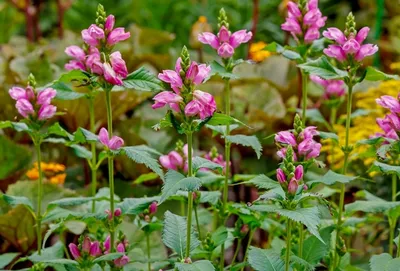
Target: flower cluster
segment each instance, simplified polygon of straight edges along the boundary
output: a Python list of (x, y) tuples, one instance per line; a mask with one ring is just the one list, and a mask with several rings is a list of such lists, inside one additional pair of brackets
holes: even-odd
[(316, 142), (313, 138), (314, 136), (319, 134), (315, 127), (311, 126), (303, 128), (299, 115), (296, 115), (294, 125), (294, 131), (284, 131), (280, 132), (275, 135), (275, 141), (279, 148), (277, 155), (281, 158), (285, 158), (289, 145), (293, 150), (293, 160), (295, 161), (302, 162), (318, 157), (320, 153), (321, 144)]
[(106, 215), (107, 213), (107, 218), (110, 220), (114, 219), (112, 218), (115, 217), (120, 217), (122, 213), (122, 210), (119, 208), (117, 208), (114, 210), (114, 217), (109, 209), (105, 210)]
[(281, 29), (290, 32), (294, 39), (299, 42), (300, 38), (304, 43), (309, 44), (320, 37), (320, 28), (324, 26), (327, 19), (326, 15), (323, 17), (321, 12), (318, 7), (318, 0), (300, 0), (299, 4), (289, 1), (287, 5), (288, 15), (285, 22), (281, 25)]
[(310, 75), (310, 79), (317, 84), (321, 85), (324, 89), (325, 91), (323, 95), (323, 99), (328, 100), (332, 100), (337, 99), (343, 97), (346, 93), (345, 88), (345, 84), (343, 80), (327, 80), (321, 78), (321, 77), (314, 75)]
[(164, 155), (160, 156), (159, 160), (161, 165), (166, 169), (171, 169), (171, 170), (187, 172), (188, 168), (187, 160), (188, 154), (188, 146), (186, 143), (182, 148), (182, 142), (178, 140), (177, 144), (177, 148), (166, 155)]
[(346, 26), (346, 30), (343, 32), (337, 28), (334, 27), (330, 28), (323, 32), (323, 36), (327, 38), (336, 42), (336, 44), (330, 45), (323, 52), (328, 56), (337, 59), (339, 62), (350, 61), (354, 60), (360, 62), (366, 57), (375, 54), (378, 50), (377, 45), (369, 44), (362, 44), (367, 37), (370, 30), (368, 27), (364, 27), (357, 32), (354, 17), (351, 12), (347, 18)]
[(57, 107), (51, 104), (52, 100), (56, 95), (56, 90), (51, 88), (47, 88), (37, 93), (33, 86), (28, 84), (27, 88), (17, 87), (13, 87), (9, 90), (9, 94), (12, 99), (16, 100), (16, 108), (21, 115), (25, 118), (42, 121), (52, 118), (56, 114)]
[[(223, 155), (218, 153), (218, 151), (216, 147), (213, 147), (209, 152), (204, 155), (204, 158), (222, 166), (225, 168), (226, 166), (226, 162), (224, 159)], [(206, 168), (205, 170), (207, 170)]]
[(229, 25), (227, 22), (227, 17), (224, 9), (221, 9), (219, 19), (219, 31), (217, 36), (210, 32), (204, 32), (198, 35), (198, 39), (201, 43), (209, 45), (216, 50), (219, 56), (223, 58), (229, 58), (233, 56), (235, 50), (239, 45), (243, 43), (247, 43), (252, 37), (252, 33), (245, 30), (240, 30), (233, 33), (229, 32)]
[(68, 70), (78, 69), (102, 76), (109, 83), (113, 85), (122, 85), (122, 81), (128, 74), (126, 64), (122, 57), (120, 52), (116, 51), (110, 54), (109, 53), (118, 42), (128, 39), (130, 37), (130, 33), (125, 31), (123, 27), (114, 28), (115, 20), (113, 15), (106, 16), (104, 9), (100, 4), (97, 14), (96, 24), (90, 25), (88, 29), (81, 30), (82, 38), (85, 43), (85, 50), (75, 45), (67, 47), (65, 51), (67, 55), (71, 56), (74, 59), (64, 66)]
[(379, 132), (378, 136), (381, 136), (387, 139), (399, 140), (398, 132), (400, 134), (400, 103), (399, 101), (400, 97), (400, 93), (397, 98), (387, 95), (382, 96), (376, 100), (377, 104), (385, 108), (390, 110), (390, 113), (386, 114), (384, 118), (377, 118), (376, 121), (377, 123), (384, 132), (383, 134)]
[(164, 91), (156, 95), (153, 99), (155, 102), (152, 106), (153, 109), (161, 108), (167, 105), (174, 111), (179, 113), (183, 113), (188, 117), (195, 117), (197, 116), (202, 119), (212, 116), (216, 109), (216, 104), (214, 98), (211, 94), (198, 90), (193, 90), (194, 87), (204, 82), (209, 76), (211, 69), (211, 67), (204, 64), (199, 64), (190, 60), (186, 47), (182, 51), (182, 56), (176, 61), (175, 70), (165, 70), (157, 76), (159, 79), (169, 84), (173, 91)]
[(267, 45), (265, 42), (261, 41), (253, 43), (250, 45), (249, 54), (249, 58), (254, 61), (259, 62), (261, 62), (270, 57), (272, 54), (271, 52), (264, 49)]
[[(65, 165), (61, 164), (53, 163), (47, 163), (41, 162), (41, 170), (50, 183), (55, 184), (64, 184), (66, 176), (65, 169)], [(36, 161), (33, 165), (33, 168), (27, 171), (26, 175), (29, 179), (34, 180), (40, 179), (39, 178), (38, 164)]]
[(111, 150), (116, 150), (123, 146), (124, 145), (124, 141), (121, 137), (115, 136), (111, 136), (113, 137), (109, 138), (109, 134), (106, 128), (101, 128), (98, 136), (100, 142), (107, 148)]
[[(121, 257), (114, 260), (113, 261), (116, 267), (122, 267), (129, 263), (130, 258), (126, 255), (121, 256)], [(128, 244), (127, 240), (123, 239), (125, 240), (118, 242), (116, 247), (116, 251), (120, 253), (125, 253), (128, 246)], [(104, 254), (106, 254), (110, 253), (111, 245), (111, 240), (110, 236), (108, 236), (105, 241), (103, 245), (104, 247)]]
[[(293, 156), (294, 158), (293, 150), (290, 145), (287, 149), (286, 155), (283, 160), (282, 166), (276, 170), (276, 175), (277, 179), (281, 185), (287, 193), (294, 196), (297, 192), (298, 188), (301, 183), (303, 179), (304, 171), (302, 165), (294, 166)], [(307, 190), (307, 186), (305, 184), (302, 189)]]
[(92, 259), (102, 255), (103, 254), (101, 250), (100, 245), (98, 241), (91, 242), (90, 238), (85, 236), (82, 242), (83, 243), (78, 246), (76, 244), (72, 243), (69, 244), (69, 249), (71, 254), (74, 259), (81, 263), (85, 263), (84, 262)]

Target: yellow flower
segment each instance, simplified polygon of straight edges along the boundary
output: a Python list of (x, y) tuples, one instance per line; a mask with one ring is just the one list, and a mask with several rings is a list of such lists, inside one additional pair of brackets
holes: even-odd
[(394, 71), (396, 70), (400, 70), (400, 62), (394, 62), (390, 64), (390, 69)]
[(60, 174), (54, 176), (50, 178), (50, 183), (55, 184), (64, 184), (66, 176), (66, 174), (64, 173)]
[(39, 173), (37, 168), (33, 168), (31, 169), (26, 172), (26, 176), (30, 179), (33, 180), (37, 180), (39, 177)]
[(252, 43), (249, 50), (251, 59), (257, 62), (260, 62), (271, 56), (271, 52), (264, 50), (267, 44), (261, 41), (260, 42)]
[[(388, 95), (396, 97), (400, 90), (400, 81), (391, 80), (389, 81), (383, 82), (378, 86), (370, 89), (364, 92), (359, 92), (354, 94), (355, 106), (355, 110), (359, 109), (368, 111), (368, 113), (353, 118), (350, 130), (349, 144), (353, 146), (354, 148), (349, 158), (351, 162), (360, 158), (366, 166), (370, 166), (376, 158), (374, 157), (370, 157), (366, 155), (366, 151), (369, 147), (365, 145), (355, 146), (358, 141), (369, 138), (378, 132), (382, 132), (380, 128), (376, 123), (376, 118), (382, 118), (387, 112), (387, 110), (376, 104), (375, 99), (383, 95)], [(321, 151), (327, 153), (327, 162), (335, 169), (342, 168), (344, 155), (341, 149), (345, 142), (345, 127), (342, 125), (335, 125), (334, 128), (338, 135), (339, 139), (339, 144), (329, 139), (322, 142), (322, 147)]]
[[(64, 172), (66, 168), (65, 165), (60, 164), (56, 163), (46, 163), (42, 162), (41, 165), (41, 170), (45, 179), (45, 182), (47, 179), (50, 183), (55, 184), (64, 184), (66, 176)], [(32, 180), (36, 180), (39, 179), (39, 175), (38, 164), (35, 162), (33, 165), (32, 169), (28, 170), (26, 174), (27, 177)]]

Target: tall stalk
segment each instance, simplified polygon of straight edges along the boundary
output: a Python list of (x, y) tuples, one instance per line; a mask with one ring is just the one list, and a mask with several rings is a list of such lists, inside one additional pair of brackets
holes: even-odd
[(199, 239), (201, 241), (202, 241), (201, 230), (198, 216), (197, 205), (194, 205), (195, 218), (196, 222), (197, 228)]
[(42, 242), (41, 221), (42, 220), (41, 213), (41, 205), (43, 190), (43, 176), (41, 166), (41, 144), (40, 140), (38, 143), (35, 139), (34, 143), (37, 155), (37, 159), (39, 176), (38, 185), (37, 206), (36, 222), (37, 226), (37, 247), (38, 255), (41, 255)]
[(304, 232), (304, 228), (302, 223), (299, 223), (299, 242), (298, 255), (301, 259), (302, 258), (303, 250), (304, 234), (305, 236)]
[[(347, 171), (349, 154), (350, 154), (349, 143), (349, 133), (351, 120), (352, 100), (352, 91), (353, 85), (350, 83), (348, 86), (347, 112), (346, 120), (345, 145), (343, 149), (344, 155), (344, 163), (342, 171), (342, 174), (345, 175)], [(336, 266), (338, 254), (337, 255), (336, 249), (339, 242), (341, 226), (343, 222), (342, 218), (342, 214), (344, 205), (345, 191), (345, 184), (341, 182), (340, 197), (338, 214), (337, 225), (336, 237), (335, 244), (334, 259), (333, 263), (335, 267)]]
[[(389, 235), (389, 254), (392, 255), (393, 255), (394, 245), (393, 247), (394, 239), (394, 235), (397, 221), (390, 218), (389, 219), (390, 232)], [(392, 174), (392, 200), (393, 202), (396, 201), (397, 187), (397, 178), (396, 174)], [(398, 247), (397, 250), (399, 250)]]
[[(92, 157), (90, 165), (91, 171), (91, 193), (92, 197), (94, 197), (96, 193), (97, 183), (97, 161), (96, 146), (96, 142), (91, 142), (91, 149)], [(94, 101), (94, 97), (90, 97), (88, 100), (89, 104), (90, 127), (90, 131), (95, 134), (95, 118)], [(93, 199), (92, 204), (92, 213), (96, 212), (95, 211), (95, 202)]]
[(308, 75), (303, 71), (301, 71), (302, 81), (302, 119), (303, 127), (305, 127), (306, 123), (306, 116), (307, 104), (308, 88), (307, 90), (308, 82)]
[[(186, 252), (186, 258), (190, 257), (190, 247), (191, 239), (192, 219), (193, 199), (193, 192), (189, 191), (188, 194), (188, 199), (187, 220), (187, 231)], [(193, 135), (191, 131), (186, 134), (187, 135), (188, 153), (188, 172), (187, 176), (191, 178), (193, 173), (192, 170), (192, 157), (193, 139)]]
[(151, 261), (150, 263), (151, 256), (150, 241), (150, 233), (146, 233), (146, 241), (147, 249), (148, 265), (148, 271), (151, 271)]
[(292, 221), (289, 219), (288, 218), (287, 225), (287, 232), (286, 247), (285, 264), (285, 271), (289, 271), (290, 267), (290, 261), (291, 243), (291, 235)]
[[(244, 253), (243, 262), (246, 262), (247, 260), (248, 251), (252, 241), (255, 230), (256, 229), (251, 229), (249, 233), (248, 242), (246, 246), (245, 252)], [(241, 269), (241, 271), (243, 271), (245, 267), (244, 265)]]
[[(114, 170), (113, 157), (110, 155), (108, 158), (109, 183), (110, 195), (110, 210), (112, 218), (112, 222), (114, 217)], [(111, 97), (111, 89), (105, 89), (106, 100), (107, 116), (107, 122), (109, 137), (110, 139), (112, 136), (112, 118)], [(113, 221), (110, 225), (110, 251), (114, 253), (115, 232), (114, 225)]]

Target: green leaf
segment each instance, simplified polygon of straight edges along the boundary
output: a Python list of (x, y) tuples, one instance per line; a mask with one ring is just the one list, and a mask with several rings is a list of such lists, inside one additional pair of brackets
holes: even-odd
[(87, 130), (83, 128), (78, 128), (76, 132), (74, 134), (74, 141), (78, 143), (98, 142), (99, 142), (99, 140), (98, 136), (88, 130)]
[(326, 126), (327, 127), (329, 127), (329, 124), (318, 109), (314, 108), (310, 109), (307, 109), (306, 111), (306, 115), (307, 117), (311, 122), (320, 123)]
[(4, 268), (12, 262), (19, 254), (20, 253), (5, 253), (1, 255), (0, 256), (0, 268), (2, 269)]
[(323, 183), (330, 186), (336, 183), (341, 183), (345, 184), (350, 182), (358, 178), (358, 176), (349, 176), (340, 174), (335, 172), (331, 170), (330, 170), (319, 180), (314, 180), (306, 183), (309, 185), (316, 183)]
[(64, 252), (64, 244), (61, 242), (57, 242), (57, 243), (50, 247), (41, 250), (41, 255), (40, 255), (36, 252), (35, 252), (30, 256), (27, 258), (34, 263), (43, 262), (47, 262), (55, 259), (59, 259), (63, 258)]
[(200, 260), (191, 264), (183, 263), (176, 263), (175, 266), (176, 267), (178, 271), (214, 271), (215, 269), (213, 265), (210, 261), (206, 260)]
[(63, 100), (74, 100), (79, 99), (83, 97), (87, 94), (83, 93), (75, 92), (74, 90), (70, 88), (68, 84), (63, 82), (56, 82), (49, 86), (52, 88), (56, 90), (57, 92), (56, 99)]
[(319, 136), (323, 139), (331, 139), (337, 142), (337, 143), (339, 142), (339, 138), (337, 134), (329, 132), (323, 132), (319, 131)]
[[(23, 172), (28, 169), (31, 165), (32, 159), (32, 153), (31, 149), (26, 146), (15, 143), (14, 141), (5, 136), (0, 135), (0, 180), (4, 181), (10, 178), (12, 179), (16, 177), (19, 172)], [(12, 163), (8, 162), (12, 160)]]
[(196, 156), (198, 157), (194, 157), (192, 161), (194, 174), (199, 170), (203, 168), (209, 169), (212, 170), (219, 170), (221, 173), (223, 169), (223, 166), (221, 165), (204, 158), (200, 157)]
[(228, 233), (227, 229), (223, 226), (220, 226), (218, 229), (213, 232), (211, 238), (213, 241), (214, 246), (217, 247), (223, 244), (228, 238)]
[(150, 169), (156, 173), (163, 179), (164, 175), (160, 165), (159, 166), (158, 160), (152, 157), (152, 155), (157, 154), (159, 153), (157, 152), (148, 147), (140, 146), (128, 146), (130, 147), (125, 147), (121, 148), (123, 151), (130, 159), (139, 164), (143, 164)]
[[(168, 247), (175, 251), (181, 258), (185, 257), (186, 248), (186, 244), (187, 230), (186, 229), (187, 223), (185, 218), (174, 214), (168, 211), (165, 213), (164, 228), (162, 234), (162, 239), (164, 244)], [(197, 248), (200, 244), (196, 233), (192, 227), (191, 231), (191, 235), (190, 252)]]
[(123, 81), (123, 86), (128, 89), (134, 89), (140, 91), (159, 91), (164, 89), (164, 87), (161, 81), (152, 73), (145, 68), (143, 67), (142, 67), (128, 75)]
[(363, 76), (360, 81), (366, 80), (371, 81), (392, 80), (400, 80), (400, 77), (397, 75), (390, 75), (376, 69), (370, 66), (368, 67), (367, 67)]
[(280, 187), (280, 184), (276, 181), (270, 178), (265, 175), (261, 174), (244, 183), (250, 183), (254, 185), (259, 189), (263, 189), (268, 190)]
[(219, 191), (200, 191), (200, 203), (209, 203), (213, 205), (216, 205), (221, 197), (221, 192)]
[(61, 125), (57, 122), (50, 126), (47, 131), (47, 135), (57, 135), (62, 137), (67, 138), (71, 140), (73, 139), (73, 137), (70, 133), (60, 126)]
[(88, 160), (92, 158), (92, 152), (88, 150), (84, 147), (76, 144), (73, 144), (68, 146), (73, 149), (76, 156), (81, 158), (88, 159)]
[(138, 215), (144, 212), (149, 206), (152, 202), (158, 202), (161, 198), (157, 196), (155, 197), (134, 198), (125, 198), (121, 203), (117, 205), (121, 209), (123, 214), (134, 215)]
[(134, 183), (132, 184), (136, 185), (144, 183), (148, 181), (151, 181), (157, 179), (159, 176), (155, 173), (152, 172), (148, 173), (142, 174), (132, 182)]
[(374, 161), (373, 165), (371, 167), (368, 172), (375, 171), (381, 172), (381, 173), (390, 175), (395, 174), (398, 176), (400, 176), (400, 166), (394, 166), (379, 162), (380, 161)]
[(275, 42), (271, 42), (273, 43), (269, 43), (264, 49), (270, 52), (274, 52), (282, 54), (282, 55), (288, 59), (293, 60), (298, 60), (302, 59), (301, 55), (298, 53), (292, 50), (286, 48)]
[(400, 202), (389, 202), (380, 200), (377, 200), (373, 201), (356, 201), (345, 206), (345, 211), (349, 213), (360, 211), (368, 213), (377, 213), (384, 212), (397, 207), (400, 206)]
[(27, 197), (17, 196), (12, 196), (4, 194), (2, 194), (1, 196), (0, 194), (0, 199), (2, 199), (8, 204), (13, 207), (14, 207), (18, 205), (22, 205), (26, 206), (29, 210), (33, 211), (34, 208), (32, 203)]
[(314, 236), (311, 236), (304, 241), (302, 258), (309, 263), (313, 265), (315, 265), (319, 263), (321, 259), (325, 257), (329, 252), (330, 248), (329, 246), (331, 238), (331, 234), (333, 230), (333, 229), (332, 225), (321, 230), (320, 231), (321, 238), (323, 239), (325, 243), (321, 242), (319, 239)]
[(57, 91), (56, 99), (65, 100), (73, 100), (78, 99), (85, 96), (85, 93), (76, 92), (74, 88), (78, 88), (82, 86), (86, 86), (90, 83), (90, 79), (87, 74), (80, 70), (72, 70), (67, 73), (63, 74), (60, 78), (53, 83), (48, 86)]
[(207, 123), (207, 125), (218, 126), (223, 125), (227, 125), (238, 124), (247, 126), (242, 122), (230, 116), (220, 113), (214, 113), (210, 120)]
[(62, 207), (66, 207), (75, 206), (81, 205), (92, 201), (95, 200), (95, 197), (73, 197), (69, 198), (64, 198), (50, 202), (48, 206), (48, 208), (52, 208), (56, 206)]
[(254, 136), (240, 135), (230, 135), (225, 137), (228, 141), (235, 144), (239, 144), (245, 146), (252, 147), (256, 153), (258, 159), (261, 157), (262, 147), (257, 137), (253, 135)]
[(239, 77), (231, 72), (227, 72), (223, 66), (221, 64), (214, 60), (210, 65), (211, 66), (211, 70), (210, 77), (217, 74), (221, 76), (223, 78), (234, 79), (238, 79)]
[(25, 123), (21, 122), (2, 121), (1, 121), (0, 124), (0, 129), (9, 128), (11, 128), (17, 131), (18, 132), (23, 132), (21, 131), (30, 132), (32, 131)]
[(175, 195), (179, 190), (188, 191), (197, 191), (201, 186), (201, 181), (199, 178), (195, 177), (186, 177), (182, 174), (178, 172), (173, 170), (169, 170), (165, 176), (165, 181), (163, 187), (162, 186), (161, 197), (159, 204), (160, 204), (166, 200), (171, 196)]
[(382, 253), (384, 254), (377, 255), (373, 255), (370, 260), (370, 265), (371, 271), (397, 271), (399, 270), (400, 258), (396, 258), (394, 260), (391, 255), (387, 253)]
[(285, 264), (283, 260), (281, 259), (280, 254), (271, 249), (262, 249), (251, 246), (249, 250), (248, 259), (248, 261), (250, 265), (254, 270), (259, 271), (284, 271), (285, 269)]
[[(213, 136), (215, 136), (217, 134), (223, 134), (221, 135), (226, 136), (226, 125), (221, 125), (217, 126), (206, 124), (206, 127), (212, 130), (213, 130)], [(231, 124), (233, 125), (229, 125), (229, 130), (232, 131), (235, 129), (239, 127), (239, 125), (235, 124)]]
[(123, 256), (125, 254), (123, 253), (116, 252), (112, 253), (106, 254), (97, 258), (92, 262), (95, 263), (99, 263), (103, 262), (110, 261), (117, 259)]
[(315, 270), (314, 266), (303, 259), (295, 255), (290, 255), (290, 260), (291, 264), (298, 265), (302, 267), (301, 271), (313, 271)]
[(312, 75), (316, 75), (324, 79), (330, 80), (331, 79), (341, 79), (348, 76), (347, 72), (336, 68), (332, 65), (326, 57), (327, 56), (323, 56), (315, 60), (311, 60), (303, 64), (299, 64), (298, 67), (300, 68), (304, 71)]

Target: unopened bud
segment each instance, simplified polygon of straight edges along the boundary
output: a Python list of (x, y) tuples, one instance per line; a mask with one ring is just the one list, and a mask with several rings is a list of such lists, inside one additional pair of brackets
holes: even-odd
[(240, 232), (242, 235), (246, 235), (247, 234), (249, 230), (249, 226), (246, 224), (242, 225), (242, 226), (240, 230)]
[(157, 202), (155, 201), (151, 203), (149, 207), (149, 213), (151, 214), (155, 214), (157, 211)]
[(144, 219), (146, 222), (150, 222), (151, 220), (149, 215), (145, 215)]
[(190, 257), (186, 257), (188, 258), (185, 258), (184, 262), (188, 264), (191, 264), (192, 262), (191, 258)]
[(356, 29), (356, 25), (355, 18), (352, 12), (350, 12), (347, 17), (346, 20), (346, 27), (344, 32), (346, 36), (355, 36), (357, 32)]
[(229, 29), (229, 25), (227, 16), (225, 11), (224, 8), (221, 8), (219, 12), (218, 23), (218, 27), (220, 28), (224, 26), (228, 29)]
[(36, 88), (36, 82), (35, 77), (31, 72), (28, 77), (28, 85), (34, 88)]
[(117, 217), (121, 216), (122, 212), (120, 208), (116, 208), (118, 209), (115, 209), (114, 214), (115, 217)]

